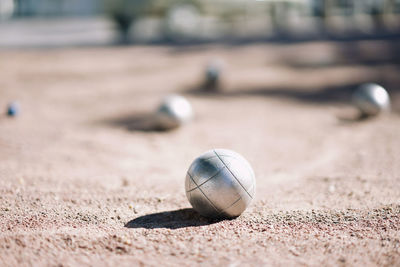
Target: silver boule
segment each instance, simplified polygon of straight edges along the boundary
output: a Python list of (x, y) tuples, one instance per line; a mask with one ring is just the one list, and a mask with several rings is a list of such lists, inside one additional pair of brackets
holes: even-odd
[(162, 129), (166, 130), (176, 128), (190, 121), (193, 117), (193, 112), (192, 107), (188, 100), (183, 97), (179, 95), (168, 95), (162, 102), (159, 106), (155, 114), (155, 121), (157, 126)]
[(205, 71), (205, 89), (210, 90), (216, 90), (220, 86), (221, 80), (221, 76), (223, 72), (224, 66), (224, 62), (220, 59), (214, 59), (207, 64)]
[(390, 110), (390, 97), (388, 93), (382, 86), (371, 83), (361, 85), (354, 93), (353, 96), (353, 102), (355, 106), (359, 109), (362, 114), (368, 116), (372, 116), (377, 115), (383, 111), (387, 111)]
[(213, 218), (233, 218), (239, 216), (249, 205), (252, 200), (255, 196), (256, 185), (254, 172), (250, 164), (239, 154), (233, 151), (225, 149), (215, 149), (207, 152), (195, 159), (189, 168), (186, 176), (185, 185), (186, 195), (193, 208), (203, 216)]

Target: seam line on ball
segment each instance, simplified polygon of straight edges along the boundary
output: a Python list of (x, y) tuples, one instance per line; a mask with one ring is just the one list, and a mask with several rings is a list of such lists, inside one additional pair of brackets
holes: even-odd
[[(219, 157), (217, 156), (213, 156), (208, 158), (202, 159), (205, 161), (207, 161), (214, 158)], [(222, 156), (231, 158), (238, 159), (236, 157), (229, 155), (223, 155)]]
[(225, 165), (227, 169), (239, 184), (245, 191), (249, 196), (249, 197), (253, 199), (253, 198), (249, 193), (244, 187), (241, 183), (233, 173), (228, 167), (218, 154), (217, 154), (215, 150), (214, 151), (214, 152), (222, 163), (224, 164), (224, 167)]
[[(219, 213), (222, 212), (218, 209), (217, 209), (213, 203), (201, 189), (200, 187), (198, 188), (200, 191), (204, 196), (210, 203), (215, 210)], [(198, 186), (197, 184), (189, 173), (188, 174), (190, 178), (196, 185), (197, 186)]]
[[(251, 192), (254, 188), (255, 190), (255, 184), (253, 184), (248, 191)], [(255, 194), (255, 193), (254, 191), (253, 198)]]
[[(254, 171), (251, 169), (252, 168), (247, 165), (249, 164), (246, 164), (246, 167), (250, 174), (252, 174), (253, 178), (254, 176)], [(226, 158), (231, 158), (236, 160), (240, 160), (238, 158), (230, 155), (219, 155), (222, 156)], [(212, 159), (219, 157), (216, 155), (217, 156), (213, 156), (203, 159), (201, 160), (203, 161), (208, 161)], [(215, 152), (215, 150), (212, 151)]]
[[(222, 167), (219, 171), (218, 169), (218, 172), (209, 178), (205, 181), (194, 188), (187, 191), (186, 192), (188, 193), (193, 191), (197, 189), (209, 181), (217, 176), (222, 170), (226, 168), (226, 166)], [(190, 176), (189, 172), (188, 175)]]
[(229, 206), (221, 211), (221, 213), (225, 212), (226, 210), (232, 207), (242, 199), (242, 197), (238, 197), (240, 198), (235, 201)]

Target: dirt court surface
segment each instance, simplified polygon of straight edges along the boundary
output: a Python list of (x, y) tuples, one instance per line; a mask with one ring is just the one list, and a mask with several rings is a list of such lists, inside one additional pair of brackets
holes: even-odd
[[(41, 50), (0, 50), (0, 107), (4, 110), (8, 101), (18, 100), (21, 107), (20, 117), (11, 118), (0, 116), (0, 266), (80, 266), (191, 265), (220, 266), (298, 265), (321, 266), (352, 265), (400, 266), (400, 189), (399, 42), (365, 41), (360, 42), (251, 45), (246, 46), (168, 47), (118, 47)], [(191, 209), (184, 192), (184, 181), (187, 169), (194, 158), (212, 148), (228, 148), (241, 153), (252, 165), (256, 173), (257, 189), (255, 202), (238, 218), (233, 220), (211, 221), (201, 217)], [(146, 120), (163, 96), (175, 91), (190, 99), (197, 116), (191, 124), (171, 132), (157, 132), (148, 127)], [(375, 119), (359, 120), (357, 112), (348, 102), (357, 83), (376, 81), (387, 87), (393, 98), (393, 113)], [(226, 62), (222, 91), (217, 94), (199, 92), (204, 67), (209, 60), (217, 56)]]

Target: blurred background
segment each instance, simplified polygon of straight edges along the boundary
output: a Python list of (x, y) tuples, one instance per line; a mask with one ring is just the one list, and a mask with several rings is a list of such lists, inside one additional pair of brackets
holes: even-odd
[(268, 40), (306, 40), (318, 38), (343, 39), (366, 38), (391, 38), (400, 32), (400, 0), (0, 0), (0, 46), (53, 46), (76, 45), (96, 45), (169, 42), (184, 43), (220, 41), (238, 42)]
[[(64, 68), (64, 79), (58, 79), (59, 85), (72, 78), (81, 83), (85, 76), (92, 82), (91, 87), (105, 86), (105, 83), (94, 86), (101, 78), (96, 73), (102, 70), (111, 78), (116, 74), (112, 88), (125, 87), (135, 93), (135, 84), (142, 83), (149, 93), (153, 80), (155, 91), (162, 84), (165, 92), (193, 93), (203, 90), (210, 61), (226, 67), (220, 74), (223, 90), (219, 92), (225, 95), (262, 95), (271, 98), (289, 99), (307, 103), (321, 104), (328, 103), (350, 104), (351, 94), (359, 84), (370, 82), (378, 83), (387, 88), (393, 97), (394, 109), (398, 110), (398, 101), (400, 50), (400, 0), (83, 0), (0, 0), (0, 49), (9, 50), (30, 48), (39, 49), (41, 59), (23, 66), (15, 61), (15, 69), (4, 61), (4, 71), (16, 72), (15, 77), (9, 77), (13, 83), (20, 83), (25, 69), (32, 67), (34, 74), (29, 77), (39, 77), (36, 71), (44, 77), (35, 79), (47, 87), (46, 78), (54, 77), (55, 68), (52, 54), (46, 53), (48, 48), (62, 48), (57, 50), (60, 57), (72, 61), (55, 63)], [(148, 77), (142, 75), (134, 79), (132, 69), (150, 73)], [(163, 68), (164, 76), (157, 78), (156, 65), (168, 66)], [(68, 56), (67, 48), (86, 47)], [(3, 59), (12, 61), (15, 55), (5, 53)], [(174, 53), (181, 53), (185, 63), (180, 63)], [(125, 84), (120, 82), (122, 75), (131, 81)], [(151, 60), (150, 54), (162, 53)], [(71, 78), (65, 73), (71, 73), (79, 75)], [(154, 49), (142, 53), (143, 48)], [(21, 55), (21, 62), (29, 57)], [(170, 78), (168, 87), (165, 76)], [(50, 67), (41, 71), (47, 63)], [(26, 82), (22, 87), (30, 87)], [(198, 49), (181, 49), (185, 47)], [(166, 54), (164, 48), (170, 49)], [(93, 48), (105, 49), (100, 51)]]

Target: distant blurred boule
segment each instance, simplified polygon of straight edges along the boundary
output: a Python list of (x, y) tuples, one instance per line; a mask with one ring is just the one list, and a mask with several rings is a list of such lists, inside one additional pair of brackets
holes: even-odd
[(169, 95), (162, 101), (157, 110), (155, 114), (155, 122), (158, 128), (165, 130), (173, 129), (183, 125), (189, 122), (193, 117), (193, 112), (192, 107), (188, 100), (182, 96), (178, 95)]
[(19, 104), (16, 102), (13, 102), (9, 103), (9, 104), (7, 108), (7, 112), (6, 112), (8, 116), (13, 117), (18, 115), (20, 108), (19, 109)]
[(360, 111), (364, 116), (374, 116), (379, 114), (382, 112), (390, 110), (390, 98), (388, 92), (381, 86), (377, 84), (371, 83), (361, 85), (354, 93), (353, 96), (353, 103)]
[(205, 86), (204, 86), (206, 90), (218, 90), (220, 87), (221, 80), (221, 76), (223, 72), (224, 63), (220, 60), (219, 59), (211, 61), (207, 64), (205, 71)]

